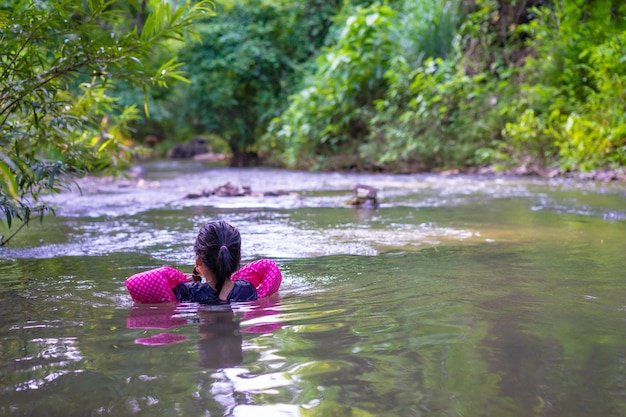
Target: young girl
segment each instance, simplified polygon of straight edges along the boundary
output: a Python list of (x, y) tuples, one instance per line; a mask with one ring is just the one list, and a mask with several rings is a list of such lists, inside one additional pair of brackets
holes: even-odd
[(264, 259), (253, 262), (240, 269), (241, 251), (241, 237), (238, 229), (223, 221), (206, 223), (200, 230), (194, 245), (196, 257), (195, 262), (194, 275), (198, 273), (205, 278), (205, 282), (193, 280), (180, 271), (170, 267), (159, 268), (134, 275), (127, 279), (125, 284), (134, 301), (138, 303), (159, 303), (175, 301), (188, 302), (213, 302), (252, 301), (260, 297), (268, 296), (276, 292), (282, 280), (282, 275), (276, 264), (270, 260)]

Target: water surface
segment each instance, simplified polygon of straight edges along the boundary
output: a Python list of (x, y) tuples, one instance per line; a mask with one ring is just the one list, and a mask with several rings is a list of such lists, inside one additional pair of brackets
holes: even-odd
[[(146, 176), (138, 181), (81, 180), (82, 193), (72, 189), (50, 199), (57, 205), (58, 216), (30, 226), (0, 252), (0, 416), (189, 416), (626, 416), (626, 288), (626, 184), (526, 179), (309, 173), (275, 170), (210, 168), (199, 163), (157, 162), (146, 164)], [(189, 272), (193, 264), (192, 243), (198, 228), (207, 220), (224, 219), (240, 227), (245, 263), (265, 256), (278, 261), (285, 276), (279, 296), (225, 308), (193, 305), (134, 306), (125, 290), (123, 280), (136, 272), (167, 264)], [(382, 204), (377, 210), (356, 209), (345, 206), (357, 182), (377, 187)], [(188, 193), (212, 189), (227, 182), (251, 187), (256, 196), (185, 199)], [(276, 197), (260, 195), (277, 189), (292, 193)]]

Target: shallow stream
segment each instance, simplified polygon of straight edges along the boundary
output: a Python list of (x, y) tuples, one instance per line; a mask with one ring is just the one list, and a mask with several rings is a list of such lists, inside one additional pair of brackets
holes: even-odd
[[(145, 177), (120, 181), (89, 179), (49, 200), (57, 204), (57, 216), (30, 225), (0, 251), (0, 416), (9, 416), (427, 416), (519, 416), (608, 417), (626, 414), (626, 184), (556, 180), (420, 175), (405, 176), (295, 172), (282, 170), (211, 168), (200, 163), (163, 161), (144, 164)], [(124, 287), (125, 278), (137, 272), (168, 264), (190, 273), (194, 260), (191, 244), (204, 221), (224, 219), (242, 231), (244, 262), (270, 257), (280, 265), (284, 278), (279, 296), (220, 309), (190, 304), (155, 306), (134, 306)], [(347, 207), (355, 183), (377, 187), (381, 206), (375, 210)], [(226, 183), (251, 186), (253, 196), (184, 198), (188, 194), (211, 190)], [(277, 197), (264, 192), (289, 191)]]

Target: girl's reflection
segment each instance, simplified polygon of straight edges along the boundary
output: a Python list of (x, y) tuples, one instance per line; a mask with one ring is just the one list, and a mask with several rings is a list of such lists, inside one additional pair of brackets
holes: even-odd
[[(141, 305), (136, 305), (131, 308), (127, 320), (127, 329), (170, 329), (194, 323), (198, 324), (199, 339), (197, 345), (199, 356), (199, 366), (205, 368), (226, 368), (240, 365), (243, 361), (243, 352), (242, 348), (243, 340), (242, 333), (269, 333), (281, 328), (282, 324), (271, 318), (278, 313), (280, 305), (278, 296), (266, 297), (240, 307), (241, 311), (234, 312), (231, 304), (202, 305), (196, 304), (176, 304), (151, 306)], [(187, 340), (187, 336), (169, 332), (164, 332), (150, 336), (135, 339), (135, 343), (152, 346), (169, 344)], [(241, 319), (250, 323), (248, 327), (241, 328)], [(198, 317), (187, 318), (191, 312)]]
[(243, 361), (242, 345), (243, 341), (240, 330), (240, 321), (235, 319), (235, 315), (229, 305), (225, 305), (223, 309), (215, 311), (208, 311), (202, 310), (198, 311), (199, 321), (198, 330), (200, 338), (197, 344), (199, 356), (199, 366), (205, 368), (225, 368), (240, 365)]
[[(158, 306), (136, 305), (131, 308), (126, 323), (127, 328), (132, 329), (170, 329), (188, 324), (188, 320), (180, 317), (176, 317), (176, 305), (172, 304), (163, 304)], [(187, 336), (166, 332), (168, 333), (161, 333), (146, 337), (135, 339), (135, 343), (139, 344), (156, 346), (179, 342), (187, 339)]]

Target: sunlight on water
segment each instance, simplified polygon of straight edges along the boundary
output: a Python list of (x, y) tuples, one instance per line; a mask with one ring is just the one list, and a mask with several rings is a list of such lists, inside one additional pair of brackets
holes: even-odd
[[(545, 210), (601, 217), (608, 220), (620, 220), (626, 216), (624, 209), (595, 208), (575, 200), (561, 201), (549, 196), (533, 181), (524, 182), (512, 179), (477, 180), (463, 177), (399, 176), (308, 173), (265, 170), (235, 170), (216, 169), (200, 173), (195, 172), (153, 181), (153, 187), (134, 181), (84, 180), (79, 191), (66, 192), (51, 199), (58, 204), (59, 218), (69, 217), (59, 225), (66, 230), (66, 242), (48, 242), (44, 234), (37, 244), (14, 251), (10, 248), (3, 250), (7, 257), (95, 256), (108, 253), (135, 250), (175, 263), (189, 263), (188, 252), (198, 227), (208, 219), (223, 218), (239, 226), (244, 236), (244, 253), (253, 253), (257, 256), (294, 258), (338, 254), (354, 254), (371, 256), (391, 250), (417, 250), (450, 242), (466, 241), (470, 243), (491, 242), (500, 239), (510, 240), (505, 229), (493, 230), (491, 225), (474, 224), (471, 217), (484, 218), (471, 213), (477, 210), (494, 210), (489, 205), (505, 203), (511, 199), (527, 200), (531, 210)], [(226, 182), (242, 185), (249, 184), (260, 191), (283, 190), (298, 193), (298, 196), (261, 197), (210, 197), (195, 199), (183, 199), (186, 193), (193, 191), (190, 187), (210, 189)], [(376, 211), (346, 207), (346, 203), (351, 196), (351, 188), (358, 183), (367, 183), (378, 188), (382, 207)], [(457, 221), (440, 216), (453, 209), (464, 216)], [(434, 212), (438, 207), (444, 211)]]

